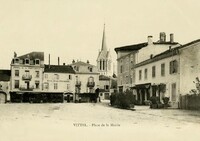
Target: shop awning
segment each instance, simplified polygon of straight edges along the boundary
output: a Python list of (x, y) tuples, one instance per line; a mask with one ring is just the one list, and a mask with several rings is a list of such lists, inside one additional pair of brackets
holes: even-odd
[(136, 88), (141, 89), (146, 89), (150, 88), (151, 84), (152, 83), (145, 83), (143, 84), (139, 84), (135, 86)]

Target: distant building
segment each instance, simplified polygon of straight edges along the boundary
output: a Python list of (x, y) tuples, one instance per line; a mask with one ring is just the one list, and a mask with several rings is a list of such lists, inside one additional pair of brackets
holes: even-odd
[(98, 88), (99, 84), (99, 74), (98, 70), (96, 66), (90, 64), (89, 61), (87, 63), (80, 61), (75, 62), (75, 61), (69, 66), (72, 66), (75, 71), (75, 78), (76, 92), (79, 93), (94, 93), (97, 88)]
[(170, 41), (166, 41), (166, 38), (165, 33), (160, 33), (160, 37), (159, 41), (155, 42), (152, 41), (152, 36), (148, 36), (148, 41), (142, 43), (131, 45), (120, 47), (115, 48), (115, 50), (117, 54), (117, 78), (118, 90), (122, 92), (135, 86), (136, 75), (135, 74), (135, 66), (136, 64), (141, 62), (160, 53), (169, 49), (169, 48), (173, 48), (180, 44), (177, 44), (179, 43), (173, 41), (173, 34), (170, 35)]
[(108, 51), (106, 43), (105, 30), (105, 24), (104, 27), (103, 34), (102, 43), (101, 50), (99, 52), (97, 59), (97, 67), (100, 74), (100, 75), (111, 76), (113, 75), (112, 68), (112, 60), (111, 56), (110, 51)]
[(63, 92), (74, 93), (75, 91), (75, 75), (74, 77), (75, 72), (72, 66), (62, 65), (45, 65), (44, 70), (43, 87), (43, 91), (52, 92)]
[(4, 103), (10, 100), (10, 93), (9, 95), (10, 87), (10, 81), (11, 71), (9, 70), (0, 70), (0, 103)]
[(108, 99), (109, 99), (110, 95), (111, 85), (112, 81), (111, 77), (103, 76), (105, 75), (100, 75), (99, 78), (99, 90), (100, 94), (99, 92), (100, 98), (101, 100)]

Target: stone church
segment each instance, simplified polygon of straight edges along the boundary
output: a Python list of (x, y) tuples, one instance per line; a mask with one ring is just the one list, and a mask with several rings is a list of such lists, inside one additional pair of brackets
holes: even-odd
[(104, 25), (103, 34), (102, 43), (101, 50), (99, 52), (97, 59), (97, 67), (100, 74), (100, 75), (111, 76), (113, 75), (112, 68), (112, 60), (110, 51), (107, 48), (106, 42), (105, 31), (105, 23)]

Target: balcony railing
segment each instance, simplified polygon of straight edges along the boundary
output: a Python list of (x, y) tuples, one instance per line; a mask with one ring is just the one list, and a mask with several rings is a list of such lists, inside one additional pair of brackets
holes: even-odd
[(23, 75), (22, 78), (24, 80), (31, 80), (32, 79), (32, 75)]
[(20, 85), (19, 90), (24, 91), (33, 91), (34, 87), (35, 86), (30, 86), (29, 88), (26, 86), (21, 86)]
[(81, 81), (76, 81), (76, 82), (75, 86), (78, 87), (82, 86), (81, 85)]
[(94, 87), (95, 86), (95, 82), (88, 82), (87, 85), (89, 87)]

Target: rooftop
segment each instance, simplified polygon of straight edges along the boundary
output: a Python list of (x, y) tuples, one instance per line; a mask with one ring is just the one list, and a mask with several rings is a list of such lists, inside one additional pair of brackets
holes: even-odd
[(66, 65), (67, 66), (63, 65), (45, 65), (44, 70), (44, 72), (53, 73), (53, 72), (56, 73), (75, 73), (74, 68), (73, 70), (72, 66)]
[(0, 81), (9, 81), (11, 76), (11, 71), (9, 70), (0, 70)]

